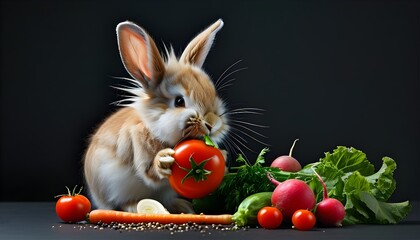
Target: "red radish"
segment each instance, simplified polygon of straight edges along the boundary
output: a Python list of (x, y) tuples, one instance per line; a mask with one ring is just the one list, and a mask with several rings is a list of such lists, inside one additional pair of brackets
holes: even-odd
[(302, 168), (299, 162), (293, 157), (292, 156), (293, 149), (295, 145), (295, 143), (300, 139), (296, 139), (293, 143), (293, 144), (289, 152), (289, 155), (284, 155), (277, 158), (271, 163), (271, 167), (275, 167), (279, 168), (284, 171), (291, 172), (297, 172), (301, 170)]
[(281, 210), (285, 220), (290, 221), (293, 215), (296, 210), (303, 209), (312, 210), (316, 203), (316, 199), (314, 194), (310, 187), (304, 182), (300, 180), (294, 179), (289, 179), (281, 183), (274, 179), (272, 175), (267, 172), (267, 176), (272, 183), (277, 186), (273, 192), (271, 201), (274, 206)]
[(319, 174), (312, 168), (316, 175), (320, 181), (323, 187), (323, 200), (317, 204), (315, 212), (316, 217), (318, 221), (323, 225), (329, 227), (335, 227), (340, 226), (346, 214), (345, 209), (342, 203), (338, 200), (334, 198), (329, 198), (327, 190), (325, 183)]

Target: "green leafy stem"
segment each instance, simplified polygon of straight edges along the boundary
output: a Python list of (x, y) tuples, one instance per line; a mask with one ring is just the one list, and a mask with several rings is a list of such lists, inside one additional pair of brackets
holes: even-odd
[(210, 160), (213, 158), (210, 158), (202, 161), (198, 164), (194, 161), (192, 154), (189, 159), (189, 160), (191, 167), (190, 169), (178, 165), (181, 169), (187, 172), (187, 173), (181, 181), (182, 185), (187, 179), (192, 178), (197, 182), (207, 180), (207, 176), (211, 174), (211, 171), (208, 170), (204, 168), (205, 164)]

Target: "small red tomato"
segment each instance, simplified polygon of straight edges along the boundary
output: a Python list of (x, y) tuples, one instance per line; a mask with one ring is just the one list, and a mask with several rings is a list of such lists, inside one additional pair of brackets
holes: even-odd
[(79, 193), (75, 193), (76, 186), (71, 194), (70, 190), (66, 187), (68, 191), (68, 195), (61, 195), (61, 196), (56, 203), (56, 213), (59, 218), (65, 222), (78, 222), (82, 221), (86, 219), (86, 215), (90, 212), (91, 208), (91, 204), (89, 200), (84, 196), (80, 194), (82, 189), (80, 189)]
[(257, 218), (259, 225), (266, 229), (273, 229), (278, 228), (281, 224), (283, 220), (283, 216), (281, 212), (278, 208), (274, 207), (262, 207), (264, 208), (260, 209), (257, 215)]
[(216, 189), (220, 184), (224, 176), (225, 168), (225, 161), (222, 152), (214, 146), (208, 145), (203, 141), (194, 139), (183, 141), (174, 148), (175, 153), (173, 156), (176, 162), (171, 166), (172, 173), (169, 179), (169, 181), (173, 189), (180, 195), (186, 198), (193, 199), (205, 197)]
[(316, 218), (314, 214), (310, 211), (301, 209), (302, 210), (298, 210), (293, 214), (292, 219), (293, 226), (295, 229), (305, 231), (310, 230), (314, 227), (316, 222)]

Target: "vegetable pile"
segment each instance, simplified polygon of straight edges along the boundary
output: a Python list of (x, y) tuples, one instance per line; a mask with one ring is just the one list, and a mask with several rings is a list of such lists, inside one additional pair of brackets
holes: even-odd
[[(253, 194), (261, 192), (273, 192), (275, 187), (266, 176), (268, 172), (276, 181), (283, 182), (289, 179), (301, 180), (307, 184), (315, 194), (317, 204), (324, 199), (323, 185), (316, 173), (320, 175), (328, 191), (326, 195), (341, 202), (345, 209), (345, 217), (342, 224), (395, 224), (404, 219), (411, 209), (409, 201), (394, 203), (387, 202), (396, 188), (396, 184), (393, 174), (396, 168), (396, 162), (391, 157), (384, 157), (381, 168), (375, 172), (374, 167), (368, 160), (365, 154), (361, 151), (351, 147), (339, 146), (331, 152), (327, 152), (324, 157), (317, 162), (306, 165), (299, 172), (287, 172), (275, 167), (264, 167), (264, 155), (269, 149), (263, 149), (253, 165), (248, 164), (240, 154), (236, 160), (241, 165), (235, 168), (236, 171), (226, 174), (219, 188), (208, 197), (193, 200), (193, 204), (202, 212), (214, 213), (218, 212), (231, 213), (239, 212), (238, 207), (244, 199)], [(211, 204), (216, 199), (219, 204)], [(215, 205), (224, 207), (213, 209)], [(206, 210), (203, 206), (210, 206)], [(224, 205), (219, 202), (224, 200)]]
[(308, 164), (302, 168), (299, 162), (291, 156), (295, 141), (288, 156), (280, 156), (269, 166), (264, 166), (267, 148), (263, 148), (252, 166), (241, 154), (236, 159), (239, 166), (230, 169), (230, 172), (224, 175), (225, 163), (223, 153), (206, 137), (205, 141), (197, 140), (187, 140), (176, 146), (174, 155), (175, 161), (171, 169), (173, 173), (169, 180), (172, 187), (177, 193), (188, 199), (192, 199), (194, 209), (198, 214), (170, 214), (162, 204), (152, 199), (141, 199), (137, 205), (137, 213), (98, 209), (90, 211), (91, 205), (88, 199), (79, 193), (75, 193), (76, 187), (66, 195), (59, 195), (60, 199), (56, 202), (56, 214), (65, 222), (78, 222), (86, 220), (94, 224), (111, 224), (115, 223), (136, 224), (148, 223), (171, 224), (212, 224), (231, 225), (235, 227), (258, 225), (267, 229), (277, 229), (282, 223), (291, 224), (294, 229), (304, 231), (311, 230), (316, 224), (325, 227), (338, 227), (344, 224), (396, 224), (403, 220), (412, 208), (409, 201), (394, 203), (387, 202), (397, 187), (393, 175), (397, 164), (391, 157), (382, 157), (382, 167), (377, 171), (362, 151), (349, 147), (339, 146), (331, 152), (327, 152), (318, 162)]

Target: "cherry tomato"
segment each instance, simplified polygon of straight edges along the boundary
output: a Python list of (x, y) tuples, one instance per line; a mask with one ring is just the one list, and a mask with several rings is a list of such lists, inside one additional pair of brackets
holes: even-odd
[(283, 216), (281, 212), (278, 208), (274, 207), (262, 207), (264, 208), (260, 209), (257, 215), (257, 219), (260, 226), (267, 229), (273, 229), (278, 228), (281, 224), (283, 220)]
[(169, 178), (169, 181), (172, 187), (177, 193), (186, 198), (192, 199), (204, 197), (214, 191), (220, 184), (223, 178), (225, 170), (225, 161), (222, 152), (218, 149), (212, 146), (207, 145), (204, 141), (193, 139), (184, 141), (179, 144), (174, 148), (175, 153), (173, 156), (176, 162), (171, 166), (172, 174)]
[(91, 209), (91, 204), (89, 200), (84, 196), (79, 193), (75, 193), (76, 186), (71, 194), (68, 188), (68, 195), (61, 195), (61, 196), (56, 203), (56, 213), (60, 219), (66, 222), (77, 222), (85, 220), (87, 213), (89, 213)]
[(296, 211), (295, 212), (292, 217), (292, 220), (293, 226), (295, 229), (305, 231), (310, 230), (314, 227), (316, 222), (316, 218), (314, 214), (310, 211), (301, 209)]

